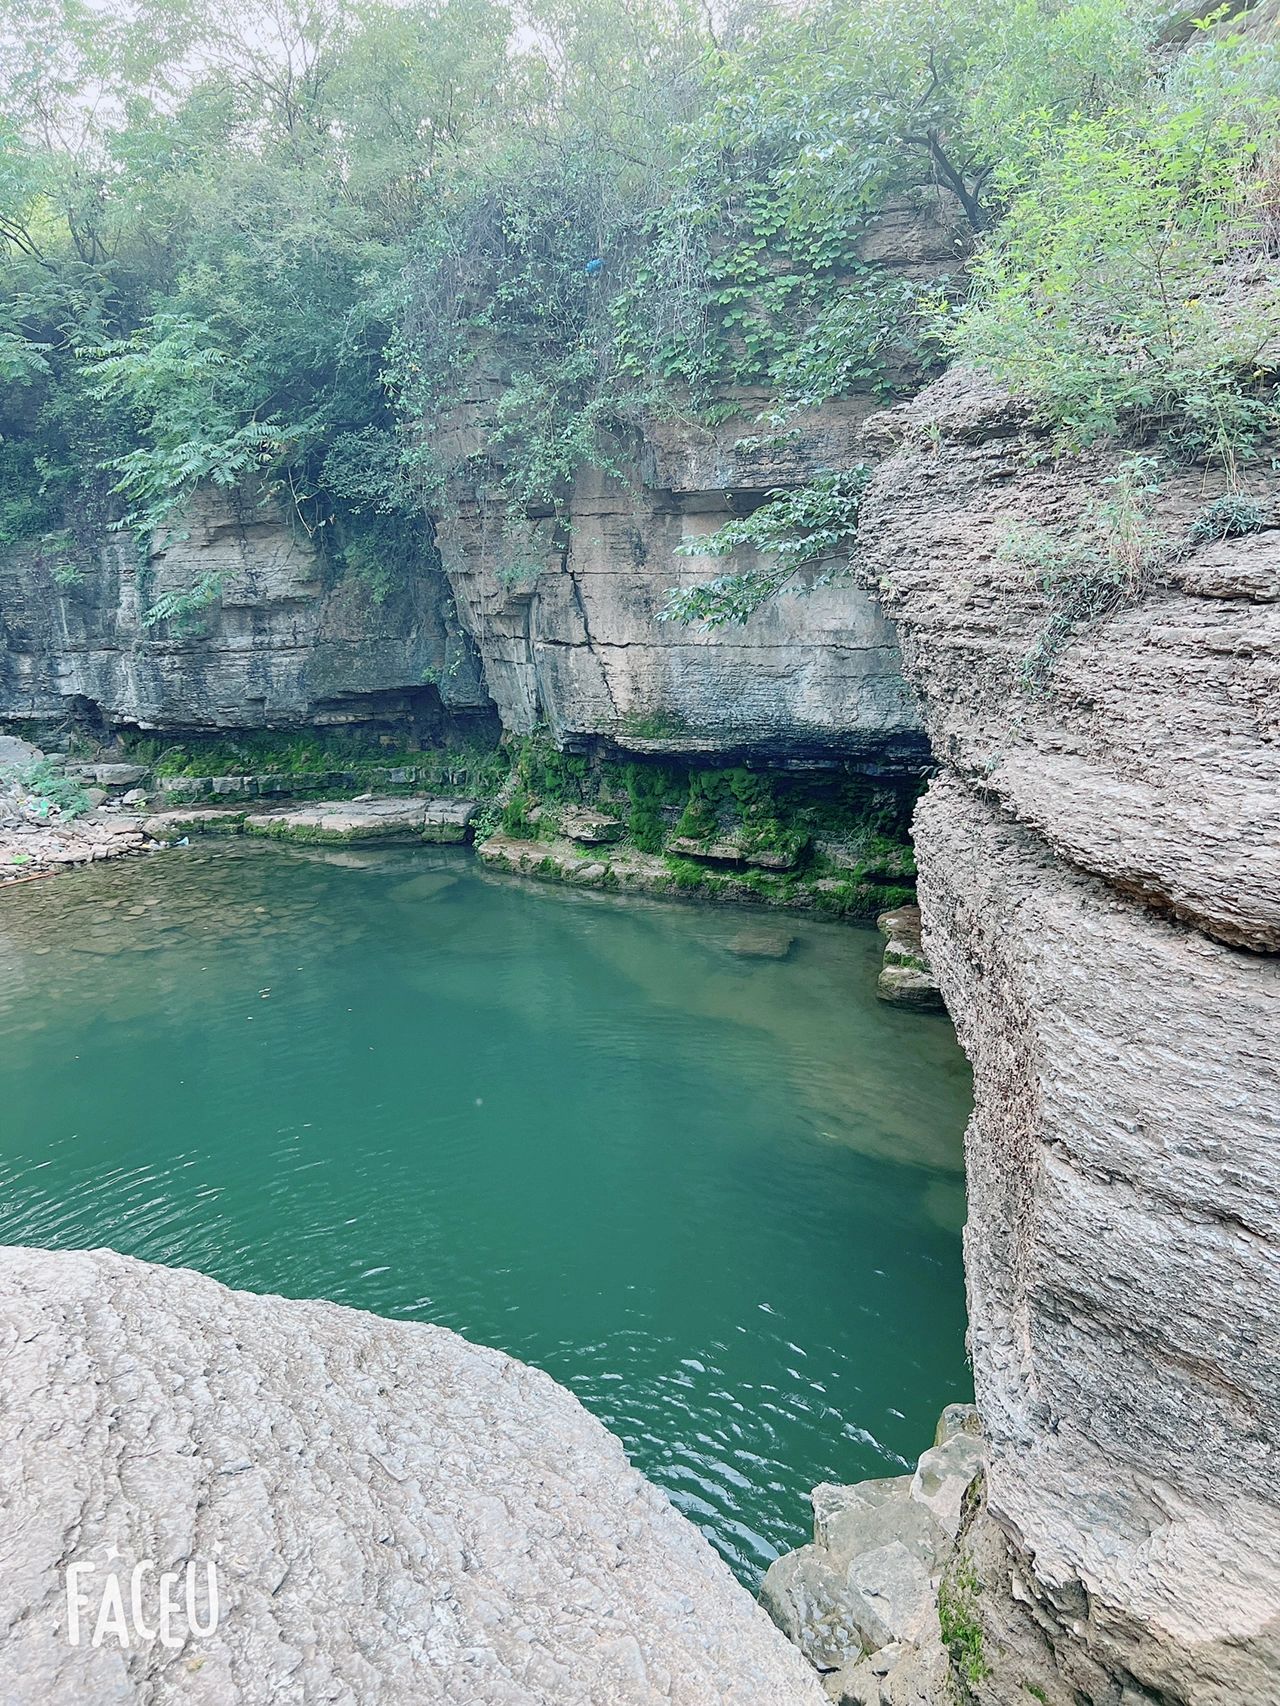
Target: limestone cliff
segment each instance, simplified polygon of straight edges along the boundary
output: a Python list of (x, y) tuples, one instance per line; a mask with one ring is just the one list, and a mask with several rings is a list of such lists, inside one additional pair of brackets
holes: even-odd
[[(156, 729), (242, 728), (374, 722), (429, 731), (443, 708), (462, 713), (491, 709), (473, 651), (460, 630), (442, 576), (390, 577), (384, 597), (356, 576), (334, 576), (313, 544), (256, 494), (203, 490), (143, 562), (132, 534), (107, 535), (67, 567), (56, 551), (32, 545), (0, 554), (0, 718), (45, 721), (67, 718)], [(162, 599), (203, 589), (209, 601), (184, 620), (145, 624), (144, 613)]]
[[(660, 620), (669, 588), (725, 572), (724, 560), (677, 558), (676, 548), (713, 532), (734, 510), (760, 502), (769, 491), (802, 484), (820, 469), (851, 467), (867, 403), (828, 404), (774, 438), (760, 438), (747, 397), (742, 416), (713, 428), (656, 420), (634, 442), (621, 473), (583, 472), (570, 495), (567, 526), (534, 520), (514, 538), (504, 511), (470, 487), (458, 494), (453, 515), (441, 530), (441, 553), (464, 621), (484, 658), (485, 678), (507, 727), (523, 733), (544, 722), (560, 742), (578, 746), (594, 737), (633, 751), (744, 753), (791, 759), (828, 756), (918, 763), (926, 754), (917, 708), (903, 679), (895, 635), (870, 593), (845, 581), (770, 603), (744, 626), (709, 632)], [(749, 552), (739, 551), (730, 566), (735, 572), (750, 567)]]
[[(502, 389), (498, 377), (480, 383), (436, 446), (446, 464), (463, 469), (438, 532), (442, 561), (505, 727), (525, 734), (540, 724), (570, 748), (598, 743), (632, 752), (741, 756), (792, 763), (838, 758), (879, 765), (917, 767), (929, 757), (914, 696), (904, 682), (896, 635), (872, 594), (847, 578), (813, 586), (840, 563), (821, 564), (796, 592), (763, 607), (745, 624), (709, 632), (660, 620), (669, 588), (753, 568), (752, 553), (741, 548), (731, 560), (674, 555), (779, 491), (803, 486), (821, 472), (850, 470), (863, 456), (861, 428), (878, 405), (869, 393), (836, 399), (773, 426), (768, 394), (741, 389), (721, 400), (734, 411), (715, 425), (676, 415), (647, 417), (620, 431), (611, 452), (612, 472), (584, 469), (566, 495), (562, 519), (532, 515), (517, 524), (485, 484), (497, 482), (489, 448), (503, 435), (485, 428)], [(859, 242), (859, 261), (874, 271), (927, 285), (952, 272), (968, 243), (951, 197), (937, 189), (891, 199), (867, 225)], [(920, 386), (917, 353), (885, 351), (883, 380), (900, 396)]]
[[(867, 403), (831, 404), (775, 440), (751, 440), (754, 398), (742, 396), (743, 415), (714, 429), (657, 420), (634, 439), (625, 477), (586, 471), (574, 487), (567, 533), (534, 518), (516, 543), (501, 510), (466, 491), (439, 532), (444, 572), (389, 573), (380, 593), (355, 575), (335, 575), (313, 543), (253, 495), (203, 491), (143, 564), (132, 535), (108, 535), (68, 577), (58, 551), (31, 545), (0, 554), (0, 719), (178, 731), (367, 724), (430, 738), (445, 715), (494, 715), (517, 734), (545, 724), (560, 743), (604, 742), (631, 751), (802, 761), (835, 757), (912, 769), (928, 756), (918, 711), (904, 678), (893, 628), (869, 593), (845, 581), (767, 606), (744, 627), (710, 634), (659, 620), (669, 586), (724, 571), (724, 562), (675, 557), (678, 544), (713, 531), (734, 509), (852, 461)], [(188, 616), (147, 625), (149, 607), (209, 587), (209, 601)]]
[[(693, 1527), (628, 1464), (618, 1442), (549, 1376), (434, 1326), (381, 1320), (347, 1308), (234, 1292), (190, 1271), (162, 1269), (114, 1254), (0, 1250), (0, 1394), (10, 1425), (0, 1473), (8, 1535), (0, 1593), (0, 1694), (9, 1706), (169, 1706), (312, 1706), (321, 1701), (383, 1706), (421, 1702), (708, 1706), (823, 1706), (813, 1674)], [(158, 1637), (162, 1572), (177, 1572), (169, 1643)], [(112, 1624), (107, 1581), (123, 1580), (121, 1615)], [(66, 1570), (82, 1600), (73, 1632)], [(196, 1566), (190, 1606), (185, 1595), (187, 1564)], [(104, 1601), (110, 1629), (94, 1644)], [(215, 1568), (216, 1620), (207, 1584)]]
[(956, 373), (867, 429), (887, 458), (866, 493), (860, 555), (896, 624), (943, 774), (932, 782), (916, 818), (925, 944), (975, 1071), (975, 1111), (968, 1135), (966, 1263), (976, 1395), (988, 1447), (986, 1502), (968, 1532), (988, 1674), (964, 1685), (985, 1702), (1090, 1701), (1095, 1706), (1259, 1706), (1280, 1700), (1280, 1507), (1273, 1467), (1280, 1422), (1277, 1340), (1279, 964), (1280, 842), (1280, 530), (1196, 543), (1189, 523), (1220, 488), (1196, 474), (1169, 481), (1152, 517), (1177, 550), (1129, 605), (1069, 633), (1043, 681), (1028, 681), (1025, 665), (1052, 615), (1044, 590), (1000, 550), (1011, 523), (1032, 520), (1070, 536), (1115, 469), (1105, 458), (1054, 462), (1022, 411), (970, 377)]

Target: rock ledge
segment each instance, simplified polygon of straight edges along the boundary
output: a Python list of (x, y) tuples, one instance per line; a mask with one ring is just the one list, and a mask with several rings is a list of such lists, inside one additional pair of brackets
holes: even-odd
[[(9, 1539), (0, 1592), (0, 1696), (8, 1706), (258, 1706), (537, 1703), (737, 1702), (742, 1706), (823, 1706), (817, 1680), (694, 1528), (627, 1463), (620, 1444), (550, 1377), (438, 1327), (386, 1320), (334, 1305), (233, 1292), (192, 1271), (163, 1269), (107, 1251), (64, 1253), (0, 1248), (0, 1393), (8, 1434), (0, 1475)], [(157, 1572), (216, 1564), (223, 1610), (213, 1635), (192, 1634), (179, 1614), (174, 1651), (152, 1639), (89, 1641), (108, 1571), (129, 1572), (149, 1559)], [(80, 1583), (90, 1603), (80, 1645), (68, 1642), (66, 1567), (76, 1561), (96, 1566)]]

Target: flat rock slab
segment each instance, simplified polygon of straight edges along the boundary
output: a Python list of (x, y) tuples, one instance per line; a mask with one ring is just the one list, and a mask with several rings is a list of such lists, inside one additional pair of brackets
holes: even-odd
[(889, 963), (882, 968), (877, 980), (877, 994), (880, 999), (891, 1004), (920, 1011), (943, 1012), (945, 1005), (940, 989), (930, 969)]
[(476, 847), (481, 864), (493, 869), (584, 887), (647, 893), (668, 892), (672, 880), (664, 860), (629, 847), (603, 847), (598, 858), (588, 857), (580, 844), (566, 840), (529, 841), (497, 832)]
[(776, 871), (793, 869), (798, 864), (798, 851), (761, 847), (752, 847), (733, 837), (723, 836), (711, 841), (702, 841), (689, 837), (675, 837), (667, 843), (667, 852), (696, 860)]
[(243, 830), (246, 813), (244, 808), (226, 807), (189, 807), (171, 809), (150, 815), (144, 821), (143, 828), (146, 834), (157, 840), (172, 840), (183, 835), (210, 833), (237, 833)]
[(243, 825), (248, 833), (308, 842), (345, 843), (379, 840), (460, 842), (466, 839), (475, 807), (473, 801), (415, 797), (341, 801), (323, 801), (250, 814)]
[(70, 773), (105, 787), (130, 787), (144, 780), (148, 774), (147, 767), (123, 762), (105, 762), (76, 765), (69, 767)]
[(477, 808), (476, 802), (467, 799), (441, 798), (428, 801), (423, 818), (422, 839), (441, 844), (458, 843), (466, 840)]
[[(459, 1706), (824, 1705), (818, 1680), (695, 1529), (628, 1464), (619, 1442), (548, 1376), (436, 1326), (382, 1319), (335, 1305), (237, 1293), (193, 1272), (160, 1268), (106, 1251), (62, 1253), (0, 1248), (0, 1395), (8, 1435), (0, 1475), (8, 1541), (0, 1592), (0, 1693), (7, 1706), (306, 1706), (323, 1701), (375, 1706), (447, 1701)], [(179, 1572), (172, 1649), (133, 1627), (131, 1572), (139, 1575), (143, 1623), (156, 1627), (160, 1570)], [(121, 1581), (129, 1646), (112, 1633), (91, 1644), (109, 1580)], [(72, 1578), (84, 1601), (80, 1644), (71, 1644), (66, 1570), (92, 1564)], [(216, 1570), (219, 1617), (209, 1633), (208, 1565)], [(194, 1564), (194, 1631), (185, 1599), (188, 1560)]]
[(614, 843), (621, 839), (625, 827), (620, 819), (610, 814), (596, 811), (586, 807), (567, 807), (560, 813), (560, 830), (565, 837), (584, 844), (593, 845)]
[(0, 735), (0, 768), (9, 767), (25, 767), (39, 761), (43, 755), (37, 746), (18, 737), (7, 735)]

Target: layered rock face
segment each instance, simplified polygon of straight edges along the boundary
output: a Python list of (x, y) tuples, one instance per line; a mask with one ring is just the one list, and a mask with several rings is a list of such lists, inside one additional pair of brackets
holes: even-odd
[(966, 1254), (976, 1395), (989, 1448), (986, 1503), (968, 1532), (988, 1674), (966, 1684), (983, 1701), (1084, 1700), (1096, 1706), (1261, 1706), (1280, 1697), (1280, 1504), (1273, 1467), (1279, 1430), (1280, 964), (1280, 531), (1191, 545), (1187, 525), (1216, 490), (1198, 477), (1174, 480), (1157, 499), (1153, 520), (1181, 552), (1132, 605), (1071, 634), (1042, 684), (1027, 683), (1025, 666), (1051, 613), (1036, 582), (999, 553), (1010, 524), (1034, 521), (1069, 535), (1114, 468), (1101, 460), (1054, 465), (1019, 410), (960, 373), (870, 427), (898, 452), (880, 467), (864, 504), (864, 558), (896, 622), (944, 775), (933, 781), (916, 819), (926, 948), (975, 1071), (975, 1111), (967, 1139), (969, 1209)]
[[(835, 758), (916, 769), (928, 756), (918, 709), (903, 676), (895, 635), (872, 595), (846, 580), (767, 605), (745, 625), (710, 633), (660, 620), (669, 588), (753, 567), (748, 550), (730, 560), (674, 555), (778, 490), (803, 486), (821, 471), (850, 469), (860, 458), (859, 431), (876, 404), (867, 396), (833, 401), (777, 430), (759, 418), (771, 399), (742, 389), (727, 397), (738, 413), (712, 428), (686, 420), (649, 418), (615, 447), (617, 474), (585, 469), (570, 495), (565, 529), (532, 515), (517, 525), (478, 481), (458, 488), (437, 532), (444, 573), (404, 575), (389, 563), (384, 597), (354, 575), (334, 579), (316, 548), (256, 493), (202, 492), (140, 570), (136, 540), (114, 535), (76, 581), (53, 548), (21, 547), (0, 557), (0, 719), (123, 723), (163, 731), (379, 722), (420, 737), (436, 732), (440, 713), (497, 712), (505, 729), (524, 734), (545, 725), (560, 744), (801, 763)], [(885, 273), (925, 283), (954, 268), (966, 244), (948, 195), (921, 191), (889, 206), (862, 234), (860, 260)], [(480, 425), (502, 389), (496, 375), (452, 419), (436, 444), (447, 462), (483, 467), (490, 442)], [(142, 618), (160, 600), (214, 586), (212, 596), (189, 617), (147, 627)], [(901, 393), (920, 381), (905, 353), (884, 375)]]
[[(446, 585), (438, 574), (396, 581), (381, 602), (359, 577), (332, 578), (316, 549), (255, 494), (201, 490), (169, 538), (160, 538), (145, 567), (132, 535), (109, 536), (77, 581), (59, 580), (57, 553), (23, 546), (0, 556), (0, 717), (49, 721), (69, 716), (157, 729), (241, 728), (379, 721), (429, 732), (444, 708), (464, 713), (491, 709), (473, 651), (458, 627)], [(204, 586), (210, 601), (188, 618), (146, 626), (143, 614), (161, 598), (190, 594)]]
[[(476, 482), (454, 491), (453, 512), (440, 527), (440, 550), (463, 620), (484, 659), (485, 679), (506, 727), (524, 733), (541, 724), (571, 748), (598, 741), (632, 752), (738, 755), (795, 762), (832, 757), (916, 766), (928, 757), (916, 703), (904, 680), (894, 631), (871, 594), (847, 580), (813, 587), (831, 563), (810, 572), (808, 596), (780, 598), (747, 621), (711, 632), (660, 620), (670, 589), (753, 568), (752, 553), (742, 548), (730, 559), (674, 555), (780, 491), (803, 486), (823, 471), (847, 471), (862, 459), (860, 428), (878, 405), (867, 395), (834, 400), (776, 427), (767, 418), (771, 397), (740, 389), (730, 398), (738, 413), (714, 427), (679, 418), (649, 418), (615, 449), (615, 475), (586, 469), (568, 494), (566, 527), (534, 518), (514, 528), (504, 505)], [(859, 259), (870, 268), (923, 285), (954, 269), (968, 241), (947, 193), (922, 191), (886, 206), (860, 237)], [(483, 467), (489, 437), (479, 429), (501, 387), (496, 377), (488, 390), (481, 385), (451, 427), (447, 460)], [(901, 395), (921, 383), (915, 357), (904, 354), (885, 375)]]
[[(820, 470), (851, 465), (867, 402), (832, 403), (777, 438), (753, 438), (752, 410), (765, 399), (742, 396), (743, 415), (714, 429), (657, 420), (632, 441), (625, 478), (588, 469), (575, 484), (567, 533), (534, 518), (513, 539), (506, 513), (469, 490), (440, 529), (444, 573), (392, 576), (382, 599), (355, 575), (334, 578), (311, 543), (253, 495), (203, 491), (143, 566), (132, 535), (107, 537), (78, 581), (60, 580), (58, 553), (30, 545), (0, 555), (0, 718), (175, 730), (377, 724), (429, 738), (446, 715), (493, 715), (518, 734), (546, 725), (558, 741), (575, 747), (600, 739), (627, 750), (799, 760), (841, 757), (912, 768), (928, 756), (918, 711), (904, 678), (894, 631), (870, 594), (844, 581), (767, 605), (743, 627), (709, 632), (660, 620), (669, 587), (751, 567), (749, 551), (724, 559), (676, 557), (675, 551), (776, 489), (802, 485)], [(148, 627), (143, 616), (157, 602), (204, 588), (209, 602), (183, 615)]]
[[(544, 722), (558, 741), (575, 747), (598, 737), (630, 751), (746, 753), (789, 758), (836, 756), (912, 762), (926, 756), (919, 715), (903, 677), (895, 635), (870, 594), (845, 582), (773, 601), (743, 625), (712, 632), (660, 620), (669, 589), (725, 573), (724, 559), (677, 557), (677, 548), (713, 533), (735, 510), (756, 505), (772, 490), (802, 484), (820, 469), (850, 467), (866, 404), (830, 404), (776, 439), (754, 439), (748, 398), (745, 416), (714, 429), (656, 421), (630, 451), (626, 478), (589, 470), (574, 483), (567, 531), (536, 520), (514, 538), (503, 509), (467, 491), (440, 537), (442, 556), (464, 621), (484, 658), (485, 678), (507, 727), (525, 733)], [(735, 572), (751, 567), (751, 553), (743, 549), (728, 566)]]
[[(627, 1463), (619, 1443), (550, 1377), (436, 1327), (384, 1320), (338, 1306), (237, 1293), (193, 1272), (161, 1269), (105, 1251), (66, 1254), (0, 1249), (0, 1392), (11, 1427), (0, 1471), (9, 1538), (0, 1591), (0, 1695), (12, 1706), (188, 1702), (195, 1706), (310, 1706), (315, 1703), (581, 1703), (734, 1702), (744, 1706), (823, 1706), (813, 1674), (692, 1526)], [(167, 1646), (160, 1621), (163, 1572), (175, 1572)], [(117, 1618), (108, 1581), (123, 1583)]]

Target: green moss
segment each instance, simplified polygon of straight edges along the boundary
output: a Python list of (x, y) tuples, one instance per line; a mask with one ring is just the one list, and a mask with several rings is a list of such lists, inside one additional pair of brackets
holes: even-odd
[(687, 796), (688, 778), (686, 770), (665, 765), (630, 762), (618, 767), (616, 779), (629, 804), (628, 837), (640, 851), (652, 854), (660, 852), (669, 831), (667, 813), (675, 811)]
[(968, 1684), (975, 1686), (991, 1673), (984, 1656), (983, 1635), (977, 1608), (980, 1585), (970, 1560), (962, 1554), (940, 1582), (938, 1597), (938, 1610), (941, 1635), (953, 1667)]
[(517, 786), (502, 811), (499, 821), (502, 832), (517, 839), (524, 840), (537, 839), (536, 826), (530, 821), (529, 814), (534, 809), (534, 802), (525, 788)]
[(918, 956), (899, 950), (888, 948), (885, 953), (884, 962), (886, 966), (891, 965), (924, 972), (929, 969), (924, 960)]
[(658, 740), (675, 738), (688, 733), (688, 728), (683, 718), (671, 713), (662, 712), (650, 714), (632, 714), (623, 719), (622, 726), (624, 732), (636, 738)]
[(165, 832), (169, 839), (183, 835), (228, 834), (243, 833), (248, 809), (233, 814), (221, 815), (215, 818), (199, 818), (185, 819), (178, 817), (172, 818)]
[(668, 856), (665, 862), (675, 888), (685, 892), (715, 887), (715, 879), (705, 868), (688, 859), (677, 856)]

